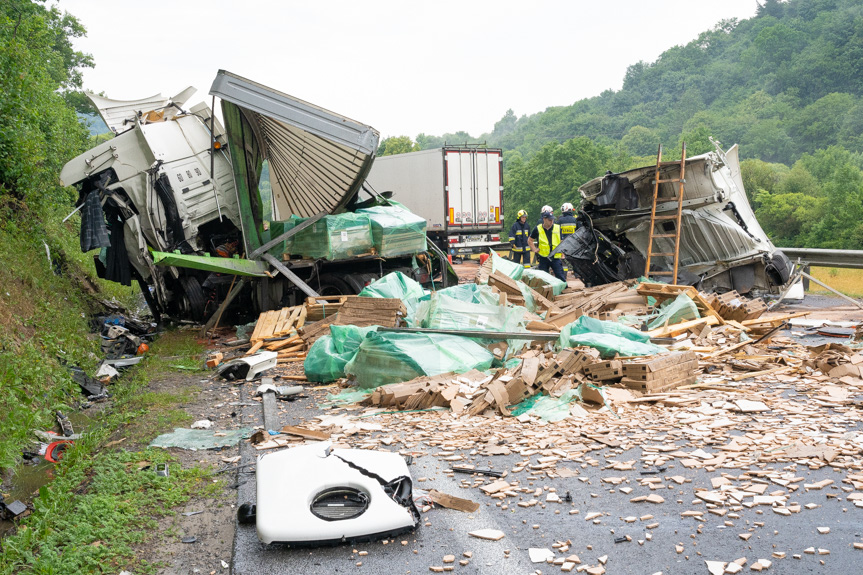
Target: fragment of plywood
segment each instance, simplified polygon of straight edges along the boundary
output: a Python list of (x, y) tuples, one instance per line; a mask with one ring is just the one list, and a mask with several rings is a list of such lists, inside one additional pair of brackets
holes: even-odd
[(280, 429), (280, 433), (297, 436), (306, 439), (312, 439), (320, 441), (326, 440), (330, 438), (330, 434), (325, 432), (307, 429), (307, 428), (285, 425)]
[(709, 316), (667, 325), (648, 331), (647, 334), (652, 338), (665, 337), (682, 333), (691, 329), (706, 325), (718, 325), (719, 319), (714, 316)]
[(476, 538), (494, 541), (497, 541), (505, 537), (504, 532), (494, 529), (480, 529), (472, 531), (467, 534)]
[(307, 345), (311, 345), (320, 337), (324, 335), (329, 335), (330, 331), (330, 325), (334, 323), (338, 317), (338, 314), (332, 316), (310, 324), (307, 324), (298, 330), (299, 335)]
[(434, 503), (443, 507), (464, 512), (475, 512), (479, 509), (480, 504), (472, 501), (447, 494), (434, 490), (429, 490), (429, 496)]
[(683, 292), (692, 299), (702, 316), (713, 316), (717, 318), (718, 324), (722, 325), (726, 322), (721, 316), (699, 292), (693, 286), (687, 286), (668, 284), (662, 284), (643, 282), (636, 289), (637, 293), (646, 297), (653, 297), (658, 305), (669, 299), (674, 299)]
[(585, 313), (579, 308), (572, 307), (574, 308), (564, 310), (560, 313), (555, 315), (550, 315), (550, 319), (547, 319), (546, 322), (558, 329), (560, 329), (582, 316)]

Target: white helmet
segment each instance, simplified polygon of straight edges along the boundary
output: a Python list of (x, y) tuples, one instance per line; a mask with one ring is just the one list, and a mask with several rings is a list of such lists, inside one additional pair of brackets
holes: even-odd
[(571, 203), (567, 202), (561, 206), (561, 210), (562, 212), (573, 211), (574, 209), (573, 205)]
[(551, 206), (547, 205), (546, 205), (542, 207), (541, 212), (542, 213), (553, 213), (553, 209)]

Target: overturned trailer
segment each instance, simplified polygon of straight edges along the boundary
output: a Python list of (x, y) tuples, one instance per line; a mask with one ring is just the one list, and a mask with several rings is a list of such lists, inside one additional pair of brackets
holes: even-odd
[[(791, 265), (787, 257), (771, 243), (758, 223), (746, 197), (740, 172), (737, 145), (724, 152), (717, 144), (715, 151), (686, 159), (680, 237), (678, 282), (717, 292), (776, 292), (789, 280)], [(581, 201), (579, 223), (575, 233), (565, 239), (554, 252), (564, 254), (576, 273), (589, 285), (598, 285), (672, 269), (674, 259), (668, 255), (651, 258), (651, 270), (644, 270), (648, 246), (656, 169), (654, 165), (596, 178), (580, 187)], [(661, 166), (656, 216), (676, 215), (678, 208), (676, 183), (669, 181), (679, 178), (679, 164)], [(654, 252), (673, 253), (676, 221), (667, 219), (656, 222), (655, 234), (673, 237), (654, 237)]]
[(205, 103), (182, 109), (194, 90), (190, 87), (171, 99), (157, 96), (134, 101), (119, 101), (88, 94), (115, 136), (68, 162), (60, 173), (63, 185), (77, 185), (82, 216), (81, 250), (102, 249), (95, 261), (101, 277), (128, 285), (134, 279), (140, 283), (152, 311), (201, 320), (212, 313), (239, 275), (248, 279), (238, 303), (252, 312), (293, 304), (306, 296), (356, 293), (371, 281), (396, 269), (424, 283), (446, 263), (441, 254), (427, 253), (422, 229), (421, 242), (400, 242), (408, 249), (389, 250), (383, 258), (373, 244), (381, 237), (380, 222), (393, 214), (347, 215), (363, 208), (377, 209), (388, 201), (367, 190), (369, 198), (361, 202), (359, 195), (375, 157), (379, 136), (376, 129), (231, 73), (219, 70), (209, 93), (220, 99), (225, 128)]

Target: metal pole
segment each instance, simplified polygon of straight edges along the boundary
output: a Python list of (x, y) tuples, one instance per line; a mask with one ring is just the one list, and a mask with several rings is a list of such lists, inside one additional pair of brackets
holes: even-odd
[(223, 220), (217, 190), (216, 181), (214, 177), (215, 142), (214, 123), (215, 114), (214, 110), (215, 104), (215, 94), (212, 98), (211, 109), (210, 111), (211, 115), (210, 121), (211, 143), (210, 151), (211, 159), (210, 173), (211, 175), (210, 179), (214, 190), (214, 195), (220, 222)]
[(863, 309), (863, 304), (841, 293), (835, 289), (818, 280), (805, 272), (801, 271), (800, 275), (821, 286), (825, 288), (839, 296), (844, 299), (852, 303), (859, 308)]

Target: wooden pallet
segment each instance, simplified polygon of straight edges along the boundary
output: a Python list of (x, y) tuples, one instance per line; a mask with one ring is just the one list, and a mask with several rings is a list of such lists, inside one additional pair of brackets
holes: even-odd
[(726, 322), (701, 294), (692, 286), (677, 285), (645, 282), (639, 285), (636, 290), (641, 295), (655, 298), (657, 306), (666, 300), (673, 299), (684, 293), (693, 300), (702, 317), (709, 316), (713, 316), (718, 320), (718, 324), (723, 326)]
[(300, 305), (264, 312), (260, 314), (254, 330), (250, 340), (252, 344), (275, 337), (282, 337), (301, 327), (305, 324), (307, 316), (307, 311), (304, 305)]

